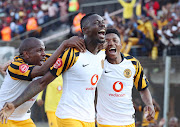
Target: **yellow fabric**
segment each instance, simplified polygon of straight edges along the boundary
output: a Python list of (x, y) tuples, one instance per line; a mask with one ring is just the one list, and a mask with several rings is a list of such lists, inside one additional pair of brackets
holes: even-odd
[(164, 20), (163, 23), (161, 20), (157, 20), (158, 29), (162, 30), (163, 26), (166, 26), (168, 24), (168, 20)]
[(143, 110), (143, 115), (142, 126), (147, 126), (151, 123), (156, 123), (154, 122), (158, 120), (159, 112), (160, 111), (155, 111), (155, 115), (154, 120), (149, 121), (148, 122), (144, 116), (144, 112)]
[[(45, 101), (45, 112), (50, 111), (51, 111), (55, 112), (57, 108), (57, 106), (59, 102), (62, 95), (62, 90), (63, 82), (62, 75), (59, 76), (47, 86), (46, 90)], [(38, 95), (37, 101), (41, 99), (42, 99), (43, 91)]]
[(137, 16), (141, 16), (141, 4), (139, 2), (136, 7), (136, 14)]
[(5, 41), (10, 41), (11, 39), (11, 30), (9, 26), (5, 27), (1, 30), (1, 32), (2, 40)]
[(128, 43), (124, 42), (122, 44), (121, 52), (127, 54), (130, 52), (132, 46), (137, 44), (139, 40), (140, 39), (135, 37), (131, 37), (129, 38), (128, 39)]
[(57, 121), (58, 127), (95, 127), (95, 122), (84, 122), (79, 120), (73, 119), (61, 119), (57, 117)]
[(132, 42), (132, 45), (136, 45), (139, 41), (139, 38), (135, 37), (131, 37), (127, 39), (129, 40), (128, 41)]
[[(8, 65), (8, 71), (12, 79), (17, 80), (25, 80), (30, 81), (32, 80), (31, 75), (32, 69), (33, 69), (35, 65), (29, 65), (26, 63), (25, 62), (20, 56), (16, 56), (15, 55), (14, 60), (10, 65), (9, 67)], [(51, 54), (46, 54), (46, 55), (45, 59), (47, 60), (49, 58)]]
[(157, 59), (158, 55), (158, 49), (155, 45), (152, 49), (151, 54), (152, 59), (155, 60)]
[(53, 112), (47, 111), (46, 113), (47, 115), (49, 127), (58, 127), (57, 122), (57, 121), (56, 117), (55, 112)]
[(58, 76), (64, 72), (69, 68), (73, 66), (76, 62), (79, 56), (79, 52), (80, 53), (77, 49), (73, 48), (70, 48), (67, 50), (59, 57), (62, 61), (62, 63), (60, 67), (58, 68), (54, 68), (56, 67), (52, 66), (50, 71), (52, 74), (53, 75), (57, 77)]
[(145, 31), (144, 32), (147, 38), (152, 39), (150, 40), (154, 41), (154, 33), (152, 23), (149, 21), (148, 21), (144, 23), (145, 27)]
[[(128, 54), (123, 54), (126, 59), (132, 61), (134, 62), (132, 62), (134, 67), (135, 67), (136, 71), (134, 78), (134, 84), (137, 90), (140, 91), (147, 87), (149, 83), (149, 82), (146, 78), (142, 77), (144, 76), (143, 73), (143, 68), (138, 60), (132, 56), (131, 56)], [(140, 83), (138, 82), (142, 82), (142, 84)]]
[(128, 53), (130, 52), (132, 45), (133, 45), (131, 41), (130, 42), (129, 41), (127, 45), (126, 43), (126, 48), (123, 53), (129, 54)]
[(0, 127), (36, 127), (36, 126), (32, 120), (33, 119), (27, 119), (29, 120), (20, 121), (8, 120), (7, 124), (2, 124), (0, 121)]
[(104, 125), (98, 124), (98, 127), (135, 127), (135, 123), (134, 123), (130, 125), (116, 126), (118, 125)]
[(129, 19), (133, 17), (133, 8), (135, 4), (136, 0), (132, 0), (131, 3), (127, 3), (123, 1), (125, 0), (118, 0), (123, 7), (123, 18), (125, 19)]

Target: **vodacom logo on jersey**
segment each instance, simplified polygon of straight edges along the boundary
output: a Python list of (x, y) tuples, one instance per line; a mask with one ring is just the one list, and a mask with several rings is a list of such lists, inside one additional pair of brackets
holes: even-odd
[[(119, 81), (116, 81), (113, 85), (113, 90), (116, 92), (121, 92), (123, 89), (123, 83)], [(116, 97), (122, 97), (126, 94), (120, 94), (114, 93), (116, 94), (109, 94), (109, 96)]]
[(96, 88), (95, 84), (96, 85), (97, 84), (99, 77), (97, 74), (94, 74), (91, 78), (91, 83), (92, 87), (88, 88), (85, 89), (88, 90), (95, 90)]

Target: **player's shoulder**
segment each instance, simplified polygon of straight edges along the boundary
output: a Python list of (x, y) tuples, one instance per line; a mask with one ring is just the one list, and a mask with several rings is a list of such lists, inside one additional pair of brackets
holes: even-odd
[(72, 55), (75, 54), (75, 56), (79, 56), (80, 55), (80, 51), (79, 51), (75, 48), (68, 48), (65, 52), (71, 53)]
[(23, 59), (19, 56), (15, 56), (14, 59), (14, 61), (9, 65), (14, 65), (18, 66), (25, 63)]
[(130, 61), (135, 65), (140, 62), (133, 56), (129, 54), (124, 54), (126, 53), (122, 54), (125, 59)]

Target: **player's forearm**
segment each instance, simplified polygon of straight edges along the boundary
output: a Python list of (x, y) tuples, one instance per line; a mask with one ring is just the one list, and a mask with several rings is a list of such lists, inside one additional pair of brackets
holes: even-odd
[(145, 104), (146, 105), (153, 106), (152, 98), (150, 92), (148, 88), (144, 89), (146, 90), (140, 91), (140, 94), (143, 101)]
[(59, 56), (63, 53), (66, 48), (66, 44), (62, 43), (55, 51), (45, 62), (40, 68), (40, 71), (44, 72), (41, 74), (44, 75), (49, 69), (56, 61)]
[(29, 100), (41, 91), (47, 86), (43, 85), (39, 85), (41, 79), (37, 79), (39, 80), (36, 80), (30, 83), (23, 93), (15, 100), (12, 102), (14, 104), (15, 108), (16, 108), (25, 102)]

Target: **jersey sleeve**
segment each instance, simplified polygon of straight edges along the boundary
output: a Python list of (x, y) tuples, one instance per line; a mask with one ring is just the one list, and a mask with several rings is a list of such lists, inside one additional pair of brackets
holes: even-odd
[(147, 88), (149, 84), (149, 81), (147, 80), (145, 75), (143, 71), (143, 68), (138, 60), (136, 60), (135, 70), (136, 68), (136, 70), (134, 78), (134, 84), (137, 90), (139, 91), (143, 90)]
[(29, 65), (23, 62), (14, 61), (16, 62), (12, 62), (8, 68), (8, 72), (10, 75), (12, 79), (17, 80), (25, 80), (30, 81), (32, 80), (31, 75), (31, 73), (34, 67), (34, 65)]
[(69, 48), (68, 50), (64, 51), (62, 55), (59, 57), (55, 63), (50, 69), (51, 74), (55, 76), (56, 77), (57, 77), (68, 69), (74, 65), (77, 60), (79, 56), (79, 53), (81, 53), (74, 48)]

